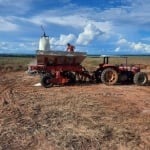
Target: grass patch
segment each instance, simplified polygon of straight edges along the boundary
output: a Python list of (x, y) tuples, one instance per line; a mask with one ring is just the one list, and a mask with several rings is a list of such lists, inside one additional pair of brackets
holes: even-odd
[(0, 71), (14, 71), (27, 70), (28, 66), (29, 63), (35, 59), (36, 58), (26, 57), (0, 57)]
[(34, 58), (28, 57), (0, 57), (0, 65), (26, 65), (30, 63)]
[[(15, 71), (20, 70), (27, 70), (28, 66), (29, 63), (36, 59), (33, 57), (0, 57), (0, 70), (10, 71), (11, 70)], [(150, 63), (150, 56), (129, 56), (127, 61), (128, 65), (139, 65), (140, 63), (140, 67), (143, 69), (147, 68)], [(83, 66), (87, 68), (86, 69), (90, 71), (94, 71), (99, 64), (103, 63), (103, 58), (99, 57), (87, 57), (82, 63)], [(110, 58), (110, 63), (113, 64), (124, 64), (126, 63), (126, 59), (124, 58)]]

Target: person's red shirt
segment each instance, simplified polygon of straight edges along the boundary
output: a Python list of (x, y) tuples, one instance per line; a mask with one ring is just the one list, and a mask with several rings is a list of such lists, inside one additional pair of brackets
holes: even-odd
[(74, 52), (75, 47), (72, 45), (68, 45), (67, 50), (67, 52)]

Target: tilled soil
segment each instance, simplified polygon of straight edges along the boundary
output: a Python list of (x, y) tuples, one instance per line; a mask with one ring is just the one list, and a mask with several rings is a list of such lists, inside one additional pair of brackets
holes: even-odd
[(101, 84), (85, 84), (70, 86), (57, 86), (50, 88), (44, 88), (40, 86), (35, 87), (33, 85), (39, 82), (40, 78), (37, 76), (29, 76), (24, 72), (12, 72), (8, 73), (1, 73), (0, 76), (0, 149), (3, 150), (68, 150), (135, 150), (150, 150), (150, 83), (146, 86), (124, 85), (108, 86)]

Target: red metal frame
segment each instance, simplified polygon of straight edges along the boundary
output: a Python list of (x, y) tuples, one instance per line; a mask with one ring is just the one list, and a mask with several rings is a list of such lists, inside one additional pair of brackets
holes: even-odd
[(82, 74), (85, 69), (80, 65), (52, 65), (48, 66), (44, 65), (31, 65), (30, 68), (32, 71), (34, 70), (38, 71), (37, 70), (40, 72), (41, 70), (41, 72), (43, 71), (47, 73), (55, 73), (55, 77), (51, 79), (50, 80), (51, 83), (56, 84), (64, 84), (68, 82), (70, 80), (67, 78), (62, 76), (61, 73), (61, 72), (66, 71), (70, 72), (74, 72), (78, 73), (82, 75)]
[(82, 72), (83, 71), (83, 67), (80, 65), (53, 65), (49, 66), (41, 65), (32, 65), (30, 66), (31, 70), (36, 70), (49, 72), (54, 71), (69, 71), (78, 72)]

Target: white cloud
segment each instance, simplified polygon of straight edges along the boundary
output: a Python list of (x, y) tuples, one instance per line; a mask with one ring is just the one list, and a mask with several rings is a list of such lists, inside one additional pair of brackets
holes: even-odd
[(70, 42), (73, 42), (75, 39), (75, 35), (71, 34), (67, 35), (62, 35), (64, 34), (60, 35), (59, 39), (53, 38), (55, 37), (50, 38), (50, 44), (55, 45), (65, 45)]
[(7, 42), (0, 42), (0, 50), (2, 51), (3, 50), (7, 50), (8, 44)]
[(146, 52), (150, 52), (150, 45), (139, 42), (137, 43), (132, 42), (134, 43), (130, 43), (130, 47), (137, 51), (141, 51), (142, 50)]
[(15, 24), (8, 20), (1, 17), (0, 18), (0, 31), (15, 31), (19, 29), (19, 27)]
[(26, 42), (0, 42), (0, 53), (28, 53), (33, 52), (31, 53), (35, 52), (36, 48), (35, 50), (35, 45), (32, 45), (34, 44), (30, 41)]
[[(117, 39), (120, 35), (128, 37), (129, 34), (134, 34), (135, 35), (138, 31), (141, 26), (144, 31), (146, 28), (149, 30), (150, 15), (149, 11), (150, 5), (149, 0), (139, 1), (141, 0), (134, 0), (136, 1), (129, 0), (125, 0), (127, 1), (123, 4), (128, 4), (117, 7), (111, 7), (103, 10), (98, 8), (97, 9), (85, 7), (68, 6), (63, 7), (60, 9), (56, 9), (48, 10), (41, 12), (41, 13), (30, 18), (27, 20), (35, 24), (41, 25), (41, 24), (45, 25), (54, 24), (66, 27), (69, 26), (69, 27), (78, 28), (78, 31), (83, 29), (83, 28), (89, 24), (96, 26), (96, 28), (105, 33), (105, 34), (101, 35), (106, 39)], [(87, 38), (85, 43), (85, 41), (84, 40), (84, 45), (85, 45), (97, 36), (92, 37), (92, 33), (91, 35), (86, 37), (86, 33), (84, 30), (84, 32), (80, 34), (78, 38), (77, 43), (83, 43), (83, 39)]]
[(61, 35), (60, 38), (60, 43), (64, 45), (65, 44), (71, 42), (75, 39), (75, 36), (72, 34), (68, 34), (70, 35), (65, 36), (67, 35)]
[(102, 33), (96, 26), (92, 24), (87, 24), (89, 25), (85, 26), (84, 31), (81, 33), (80, 33), (76, 42), (78, 43), (76, 44), (86, 45), (91, 41), (97, 36), (100, 34), (102, 34)]
[(150, 37), (146, 37), (141, 39), (143, 40), (141, 41), (146, 41), (150, 42)]
[(51, 49), (56, 50), (64, 50), (66, 47), (67, 43), (74, 43), (74, 42), (76, 39), (75, 35), (71, 34), (65, 35), (61, 34), (59, 38), (51, 37), (50, 40), (50, 45)]
[[(28, 21), (38, 25), (44, 24), (42, 25), (46, 25), (45, 26), (50, 23), (63, 26), (69, 26), (75, 28), (80, 28), (80, 29), (84, 27), (88, 24), (90, 24), (90, 23), (94, 25), (99, 29), (104, 32), (108, 32), (112, 30), (112, 23), (107, 20), (100, 19), (103, 17), (99, 15), (99, 12), (95, 12), (95, 10), (91, 8), (86, 8), (71, 6), (67, 6), (60, 9), (56, 9), (48, 10), (44, 11), (37, 15), (33, 16), (32, 17), (28, 19)], [(100, 9), (99, 11), (101, 11)], [(94, 17), (93, 15), (94, 13)]]
[(5, 42), (0, 42), (0, 46), (2, 47), (3, 46), (7, 46), (7, 43)]
[[(150, 52), (149, 43), (149, 38), (142, 38), (143, 35), (142, 30), (146, 30), (150, 31), (149, 25), (150, 21), (150, 15), (149, 11), (150, 5), (150, 0), (126, 0), (122, 3), (127, 5), (125, 5), (114, 7), (116, 3), (112, 3), (112, 7), (101, 9), (103, 8), (81, 7), (83, 6), (78, 7), (74, 4), (70, 4), (71, 0), (59, 0), (47, 2), (43, 2), (43, 0), (20, 0), (22, 1), (14, 0), (0, 0), (0, 13), (2, 17), (0, 17), (0, 31), (22, 31), (15, 34), (29, 38), (29, 33), (33, 33), (30, 36), (36, 35), (37, 37), (36, 29), (33, 29), (35, 25), (43, 25), (47, 28), (51, 30), (56, 26), (59, 30), (53, 31), (58, 33), (56, 35), (60, 34), (60, 38), (54, 37), (50, 38), (51, 45), (64, 45), (69, 42), (73, 43), (86, 45), (90, 43), (94, 44), (98, 47), (106, 49), (105, 47), (114, 49), (115, 52), (120, 51), (121, 53), (122, 48), (127, 49), (131, 49), (137, 52), (141, 51), (146, 52)], [(4, 47), (5, 49), (7, 44), (10, 44), (10, 48), (9, 46), (8, 49), (18, 47), (18, 50), (21, 46), (27, 49), (32, 49), (35, 44), (31, 45), (26, 43), (24, 45), (17, 43), (18, 44), (7, 43)], [(61, 7), (52, 7), (49, 4), (49, 9), (46, 8), (45, 11), (41, 6), (41, 9), (37, 9), (41, 3), (48, 4), (53, 3), (51, 4), (61, 3)], [(137, 41), (138, 40), (142, 39), (142, 42), (135, 42), (135, 36)], [(117, 47), (115, 50), (116, 44), (116, 40), (120, 37), (117, 43)], [(125, 40), (129, 38), (132, 42)], [(93, 43), (98, 41), (100, 43)], [(36, 10), (34, 11), (28, 11), (30, 10)], [(21, 28), (23, 30), (17, 30)], [(13, 36), (19, 38), (19, 36)]]
[(125, 39), (121, 39), (117, 41), (117, 44), (121, 45), (125, 45), (129, 42)]
[(107, 21), (93, 21), (95, 20), (91, 21), (92, 23), (93, 24), (100, 30), (103, 32), (109, 33), (113, 31), (112, 30), (113, 26), (111, 22)]
[(51, 23), (63, 26), (70, 26), (76, 28), (84, 26), (88, 21), (87, 19), (82, 17), (83, 16), (73, 15), (67, 15), (65, 16), (59, 15), (59, 11), (55, 13), (57, 14), (50, 14), (53, 12), (48, 11), (47, 12), (33, 17), (29, 19), (29, 21), (38, 25), (47, 25), (47, 23)]
[(118, 52), (120, 51), (120, 47), (118, 47), (113, 51)]
[[(72, 0), (58, 0), (59, 3), (68, 3)], [(55, 1), (56, 1), (57, 0), (55, 0)]]
[(123, 49), (131, 50), (132, 52), (136, 51), (134, 52), (143, 52), (150, 53), (150, 45), (148, 44), (147, 44), (140, 42), (137, 43), (128, 41), (125, 39), (121, 39), (117, 42), (117, 46), (118, 45)]
[(13, 0), (0, 0), (0, 6), (1, 10), (0, 8), (0, 13), (5, 15), (10, 14), (8, 15), (13, 14), (23, 14), (25, 13), (33, 7), (31, 6), (32, 0), (18, 0), (20, 1), (16, 0), (11, 1)]

